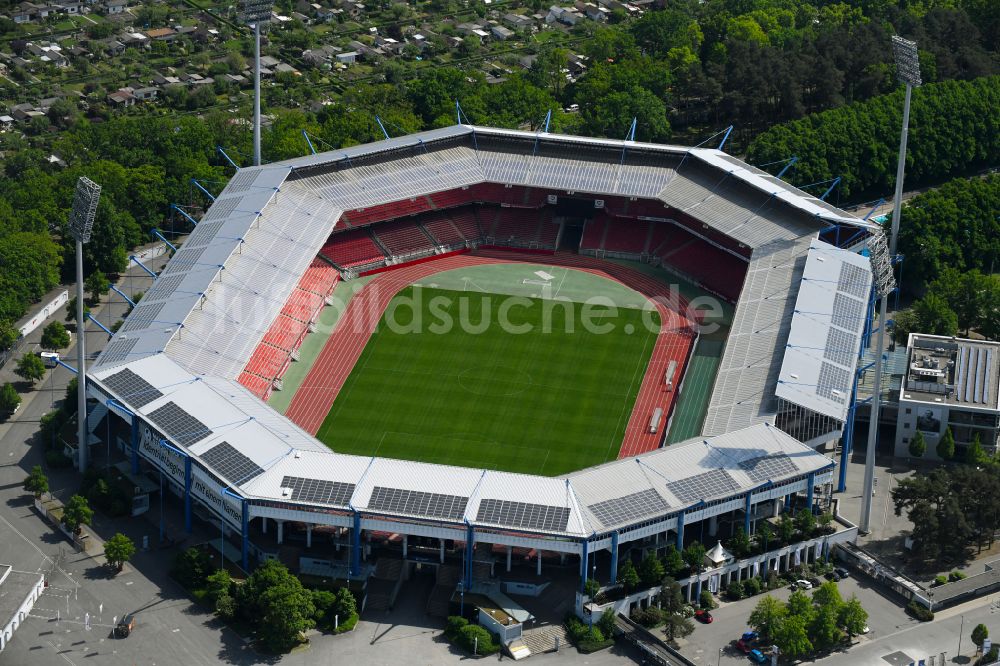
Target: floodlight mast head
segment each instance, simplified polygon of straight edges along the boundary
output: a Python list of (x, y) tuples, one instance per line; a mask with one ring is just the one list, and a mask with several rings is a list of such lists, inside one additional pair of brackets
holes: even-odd
[(269, 0), (242, 0), (240, 4), (241, 21), (246, 25), (265, 24), (270, 22), (272, 14), (273, 3)]
[(919, 87), (922, 83), (917, 43), (898, 36), (892, 36), (892, 45), (898, 80), (908, 86)]
[(89, 243), (93, 226), (101, 193), (101, 187), (86, 177), (81, 176), (77, 182), (69, 220), (69, 231), (74, 238), (82, 243)]

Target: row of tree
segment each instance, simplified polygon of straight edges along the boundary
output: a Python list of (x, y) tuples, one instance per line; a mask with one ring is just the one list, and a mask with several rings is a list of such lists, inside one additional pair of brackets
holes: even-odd
[[(812, 182), (827, 181), (840, 177), (840, 196), (853, 198), (890, 192), (894, 185), (903, 104), (901, 91), (829, 110), (771, 128), (756, 137), (748, 148), (747, 160), (756, 164), (767, 164), (798, 156), (795, 173), (796, 181)], [(1000, 133), (996, 129), (995, 109), (1000, 107), (1000, 75), (965, 81), (949, 81), (921, 86), (913, 91), (906, 178), (909, 186), (936, 182), (995, 163), (1000, 152)], [(910, 234), (911, 244), (923, 242), (926, 237)], [(962, 243), (962, 234), (954, 234), (955, 242)], [(939, 265), (948, 265), (946, 256)]]
[(893, 338), (898, 344), (906, 344), (909, 332), (934, 335), (951, 336), (961, 332), (968, 336), (973, 329), (992, 341), (1000, 338), (1000, 275), (983, 274), (977, 268), (964, 273), (954, 268), (944, 268), (937, 279), (929, 283), (925, 296), (913, 302), (910, 308), (897, 312), (894, 317)]
[(794, 591), (784, 603), (769, 595), (764, 596), (758, 603), (748, 618), (748, 625), (757, 631), (767, 644), (776, 645), (783, 658), (795, 660), (836, 646), (844, 639), (845, 635), (849, 638), (864, 632), (868, 619), (868, 614), (855, 596), (844, 602), (835, 581), (828, 581), (814, 590), (811, 597), (801, 590)]

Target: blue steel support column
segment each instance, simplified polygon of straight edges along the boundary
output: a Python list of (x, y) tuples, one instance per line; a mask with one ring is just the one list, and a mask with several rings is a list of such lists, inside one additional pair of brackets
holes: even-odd
[(815, 472), (810, 472), (807, 479), (807, 505), (811, 513), (813, 512), (813, 503), (815, 480)]
[(465, 569), (463, 577), (464, 579), (464, 589), (471, 592), (473, 563), (474, 537), (473, 528), (471, 524), (467, 524), (466, 535)]
[(139, 474), (139, 426), (137, 417), (133, 415), (131, 429), (131, 468), (133, 474)]
[(360, 514), (355, 510), (353, 520), (353, 526), (351, 538), (352, 539), (350, 557), (350, 564), (349, 573), (353, 576), (360, 576), (361, 537), (360, 539), (361, 525)]
[(589, 542), (585, 540), (582, 544), (581, 562), (580, 563), (581, 568), (580, 591), (583, 592), (585, 588), (585, 584), (587, 579), (589, 554), (588, 551)]
[(676, 546), (678, 551), (683, 550), (684, 534), (684, 513), (682, 512), (677, 515), (677, 544)]
[(745, 517), (744, 530), (747, 535), (750, 535), (751, 525), (752, 499), (752, 493), (747, 493), (746, 497), (745, 510)]
[(615, 584), (617, 580), (618, 556), (619, 534), (616, 530), (611, 536), (611, 567), (609, 579), (611, 585)]
[[(246, 572), (249, 568), (249, 542), (248, 538), (249, 530), (249, 506), (247, 500), (244, 499), (241, 504), (241, 555), (242, 567)], [(222, 518), (223, 522), (226, 519)]]
[(184, 476), (185, 486), (184, 509), (185, 532), (189, 534), (192, 533), (191, 506), (192, 464), (190, 456), (185, 456)]

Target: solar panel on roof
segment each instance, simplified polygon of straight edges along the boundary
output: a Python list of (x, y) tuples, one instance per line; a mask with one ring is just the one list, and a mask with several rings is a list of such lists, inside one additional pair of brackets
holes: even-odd
[(837, 290), (848, 293), (859, 298), (863, 299), (867, 298), (870, 280), (869, 275), (864, 270), (845, 261), (841, 265), (840, 274), (838, 280)]
[(151, 289), (146, 293), (145, 298), (146, 302), (157, 301), (165, 299), (173, 293), (184, 279), (185, 275), (175, 275), (167, 276), (161, 275), (154, 283)]
[(739, 465), (755, 483), (786, 476), (795, 473), (798, 469), (792, 460), (784, 453), (756, 457), (740, 462)]
[(264, 470), (252, 460), (227, 442), (221, 442), (199, 456), (205, 463), (224, 478), (234, 483), (241, 484), (246, 482), (261, 474)]
[(634, 521), (647, 516), (659, 513), (664, 513), (668, 510), (668, 506), (661, 496), (653, 489), (647, 489), (618, 498), (614, 498), (593, 504), (587, 507), (601, 523), (607, 526), (619, 524), (629, 521)]
[(129, 405), (135, 408), (140, 408), (164, 395), (144, 379), (131, 370), (126, 368), (101, 380), (104, 384)]
[(207, 221), (224, 218), (228, 217), (235, 209), (237, 205), (242, 199), (239, 197), (232, 197), (230, 198), (220, 199), (213, 203), (213, 204), (203, 217), (199, 225)]
[(290, 476), (284, 476), (281, 483), (281, 487), (291, 489), (291, 500), (339, 506), (347, 506), (354, 492), (355, 484), (351, 483), (329, 481)]
[(111, 364), (126, 360), (138, 342), (138, 338), (125, 338), (117, 337), (107, 344), (100, 357), (101, 364)]
[(236, 173), (230, 181), (226, 189), (227, 194), (246, 191), (251, 187), (257, 178), (261, 171), (241, 170)]
[(864, 303), (839, 292), (834, 296), (833, 309), (831, 323), (836, 326), (849, 330), (855, 330), (859, 327), (864, 315)]
[(185, 243), (183, 247), (191, 249), (205, 246), (210, 244), (224, 224), (224, 221), (212, 222), (206, 222), (202, 221), (197, 227)]
[(836, 328), (832, 327), (828, 329), (826, 344), (824, 351), (824, 358), (840, 365), (847, 366), (852, 366), (852, 360), (857, 356), (857, 351), (858, 341), (856, 336)]
[(124, 332), (147, 329), (153, 325), (157, 317), (165, 306), (165, 302), (143, 304), (140, 302), (128, 317), (120, 330)]
[(821, 365), (816, 390), (816, 394), (822, 397), (842, 403), (845, 402), (849, 393), (850, 377), (850, 371), (841, 368), (824, 361)]
[(533, 504), (495, 499), (484, 499), (480, 502), (476, 521), (480, 522), (519, 528), (559, 532), (566, 530), (571, 510), (567, 507)]
[(188, 270), (198, 262), (205, 250), (205, 247), (195, 248), (186, 248), (182, 247), (170, 262), (164, 272), (167, 273), (173, 273), (182, 272)]
[(465, 497), (377, 486), (373, 490), (368, 503), (368, 508), (380, 511), (432, 517), (454, 520), (460, 520), (464, 515), (469, 498)]
[(148, 414), (148, 418), (156, 425), (158, 429), (176, 442), (185, 446), (190, 446), (210, 435), (212, 431), (199, 420), (189, 414), (173, 402), (170, 401)]
[(704, 472), (687, 478), (669, 482), (666, 487), (683, 502), (692, 502), (698, 500), (705, 500), (727, 494), (739, 489), (739, 485), (725, 470), (717, 469)]

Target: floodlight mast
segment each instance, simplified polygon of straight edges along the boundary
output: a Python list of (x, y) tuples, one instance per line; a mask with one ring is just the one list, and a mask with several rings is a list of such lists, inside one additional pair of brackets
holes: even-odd
[(255, 167), (261, 165), (261, 89), (260, 85), (261, 73), (260, 53), (261, 45), (261, 26), (271, 21), (272, 5), (271, 0), (242, 0), (242, 21), (253, 28), (255, 46), (254, 59), (253, 146), (253, 163)]
[(83, 284), (83, 244), (89, 242), (101, 193), (101, 186), (81, 175), (77, 182), (69, 220), (69, 230), (75, 241), (76, 279), (76, 293), (78, 392), (77, 390), (78, 409), (77, 413), (78, 427), (78, 467), (82, 473), (86, 468), (89, 451), (87, 445), (86, 380), (86, 357), (84, 327)]
[[(900, 222), (911, 98), (912, 88), (922, 84), (917, 43), (893, 35), (892, 45), (898, 80), (905, 85), (905, 94), (891, 227), (888, 249), (890, 264), (895, 255), (897, 239)], [(874, 486), (874, 470), (878, 437), (883, 359), (885, 344), (884, 336), (887, 319), (887, 305), (890, 289), (879, 289), (880, 304), (879, 326), (876, 345), (877, 352), (874, 369), (874, 384), (866, 454), (862, 509), (859, 528), (861, 533), (870, 533), (870, 519)]]

